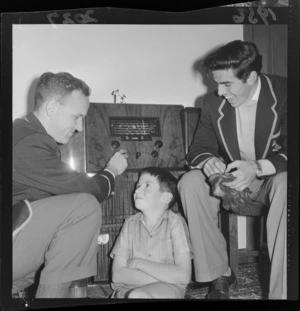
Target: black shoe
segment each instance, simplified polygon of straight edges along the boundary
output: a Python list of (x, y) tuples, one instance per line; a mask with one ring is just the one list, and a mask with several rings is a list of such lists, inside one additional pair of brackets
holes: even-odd
[(228, 276), (222, 276), (218, 278), (213, 281), (210, 289), (208, 294), (207, 295), (206, 299), (212, 299), (216, 300), (223, 299), (229, 299), (229, 290), (232, 289), (237, 289), (238, 285), (236, 277), (233, 271), (231, 269), (231, 275), (227, 277)]

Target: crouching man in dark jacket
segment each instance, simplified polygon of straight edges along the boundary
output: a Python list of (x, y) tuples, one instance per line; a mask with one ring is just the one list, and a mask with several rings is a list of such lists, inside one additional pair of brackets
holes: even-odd
[(22, 119), (16, 119), (13, 124), (13, 293), (17, 293), (32, 283), (38, 270), (43, 266), (36, 295), (37, 298), (63, 298), (67, 296), (68, 290), (72, 281), (96, 275), (96, 259), (97, 239), (101, 225), (101, 202), (109, 197), (115, 189), (115, 177), (125, 171), (127, 167), (127, 153), (124, 149), (116, 152), (109, 160), (106, 166), (102, 171), (91, 177), (86, 174), (72, 170), (69, 165), (61, 161), (58, 144), (67, 144), (75, 131), (82, 131), (84, 118), (88, 112), (90, 89), (83, 81), (74, 77), (70, 73), (55, 73), (47, 72), (40, 77), (35, 93), (35, 110)]

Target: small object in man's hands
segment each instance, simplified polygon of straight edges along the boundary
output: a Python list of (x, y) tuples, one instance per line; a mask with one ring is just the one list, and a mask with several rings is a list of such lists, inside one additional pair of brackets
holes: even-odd
[(242, 191), (238, 191), (234, 189), (228, 187), (223, 184), (227, 182), (233, 181), (236, 177), (229, 173), (220, 174), (216, 173), (209, 177), (209, 181), (212, 187), (212, 194), (216, 197), (220, 198), (222, 201), (223, 208), (227, 210), (232, 211), (236, 213), (241, 213), (246, 212), (248, 205), (254, 205), (250, 197), (251, 192), (248, 187)]

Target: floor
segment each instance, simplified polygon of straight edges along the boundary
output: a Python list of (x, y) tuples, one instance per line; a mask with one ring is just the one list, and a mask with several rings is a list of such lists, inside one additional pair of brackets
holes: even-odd
[[(266, 290), (267, 286), (266, 271), (263, 271), (261, 264), (257, 263), (246, 264), (240, 265), (238, 279), (239, 287), (237, 291), (231, 291), (230, 294), (231, 299), (246, 300), (263, 300), (267, 299)], [(208, 283), (190, 283), (187, 288), (187, 292), (185, 298), (186, 300), (195, 299), (205, 299), (206, 294), (208, 293), (209, 285)], [(106, 283), (99, 283), (89, 285), (88, 288), (87, 294), (89, 298), (108, 298), (112, 292), (110, 285)]]
[[(239, 288), (235, 291), (230, 291), (230, 299), (237, 300), (267, 300), (267, 292), (268, 282), (267, 278), (268, 272), (263, 266), (263, 263), (255, 263), (240, 264), (239, 268), (238, 279)], [(72, 296), (74, 298), (81, 298), (85, 297), (93, 299), (109, 299), (112, 292), (112, 290), (109, 283), (105, 282), (96, 282), (89, 284), (85, 287), (73, 289)], [(209, 288), (210, 283), (198, 283), (192, 282), (187, 287), (185, 299), (190, 300), (205, 299)], [(29, 298), (33, 299), (35, 290), (30, 290), (30, 291), (19, 293), (19, 296), (14, 296), (14, 298)]]

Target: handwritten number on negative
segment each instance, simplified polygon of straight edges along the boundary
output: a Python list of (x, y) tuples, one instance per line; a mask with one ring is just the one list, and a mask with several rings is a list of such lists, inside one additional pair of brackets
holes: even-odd
[[(236, 23), (243, 23), (246, 17), (248, 17), (248, 21), (252, 24), (254, 24), (258, 23), (258, 19), (257, 18), (253, 18), (255, 14), (253, 7), (249, 7), (249, 8), (238, 8), (237, 9), (240, 15), (233, 15), (233, 21)], [(276, 21), (276, 16), (274, 12), (273, 12), (271, 8), (258, 7), (257, 10), (257, 12), (260, 17), (264, 23), (264, 24), (269, 25), (269, 22), (267, 18), (269, 15), (274, 19), (272, 20)], [(248, 12), (248, 9), (249, 9), (249, 13), (248, 16), (246, 16)]]
[[(72, 18), (72, 14), (68, 12), (62, 14), (63, 19), (62, 22), (64, 24), (73, 24), (77, 23), (84, 24), (95, 22), (96, 23), (99, 21), (96, 19), (89, 16), (95, 12), (92, 10), (88, 10), (83, 14), (79, 13), (74, 15), (74, 18)], [(59, 18), (59, 14), (56, 12), (52, 12), (54, 13), (49, 13), (47, 16), (48, 20), (51, 24), (55, 24), (53, 18)]]

